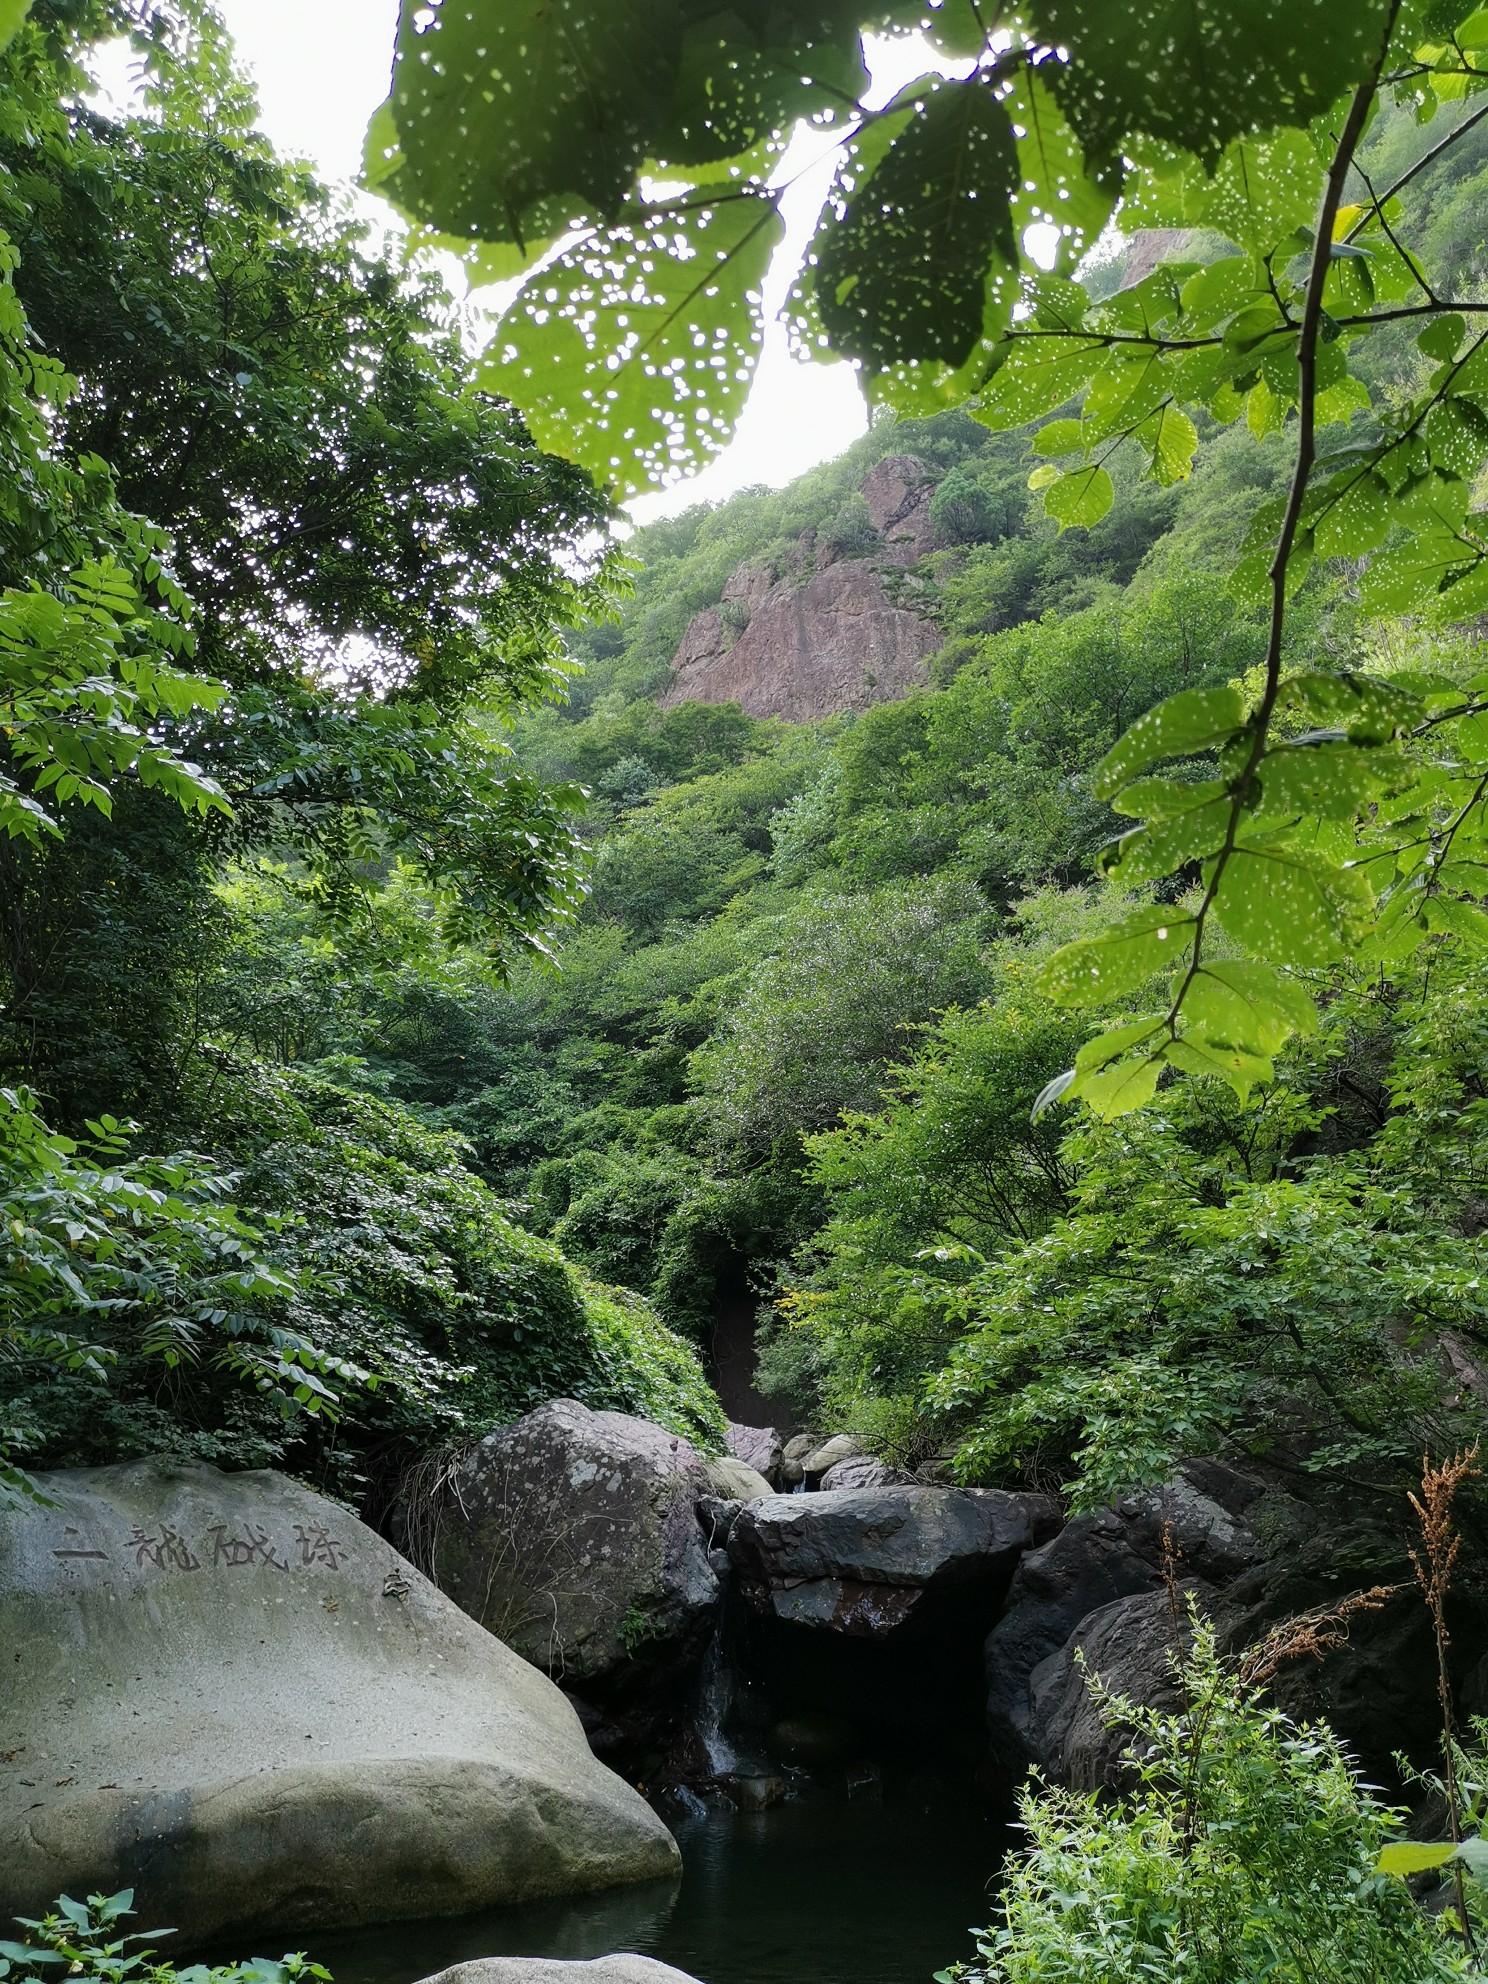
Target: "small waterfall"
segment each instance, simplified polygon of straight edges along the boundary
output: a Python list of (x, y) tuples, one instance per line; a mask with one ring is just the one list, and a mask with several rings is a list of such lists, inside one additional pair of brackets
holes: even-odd
[(725, 1732), (734, 1698), (735, 1678), (725, 1644), (724, 1607), (720, 1607), (718, 1618), (704, 1658), (699, 1681), (695, 1726), (712, 1774), (721, 1777), (738, 1771), (742, 1760)]

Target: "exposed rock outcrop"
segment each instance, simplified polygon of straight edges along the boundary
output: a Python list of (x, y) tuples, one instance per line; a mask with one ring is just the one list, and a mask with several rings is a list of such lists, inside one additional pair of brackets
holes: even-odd
[(1082, 1791), (1114, 1786), (1124, 1777), (1123, 1758), (1131, 1739), (1131, 1729), (1112, 1723), (1101, 1696), (1119, 1695), (1148, 1708), (1171, 1712), (1181, 1706), (1182, 1694), (1172, 1661), (1188, 1647), (1190, 1634), (1186, 1612), (1177, 1610), (1167, 1589), (1119, 1599), (1086, 1615), (1065, 1645), (1033, 1671), (1029, 1685), (1032, 1724), (1038, 1731), (1043, 1762), (1053, 1777)]
[(647, 1421), (560, 1399), (487, 1436), (462, 1461), (440, 1527), (436, 1564), (439, 1585), (475, 1619), (563, 1685), (584, 1709), (600, 1712), (585, 1723), (596, 1746), (617, 1755), (677, 1706), (706, 1644), (720, 1597), (719, 1582), (694, 1512), (697, 1499), (717, 1492), (707, 1462), (688, 1442)]
[(874, 1639), (896, 1632), (919, 1613), (929, 1595), (973, 1587), (992, 1592), (1004, 1589), (1022, 1552), (1057, 1525), (1057, 1511), (1043, 1497), (978, 1490), (896, 1487), (776, 1498), (743, 1506), (729, 1531), (729, 1555), (747, 1603), (782, 1622)]
[(225, 1475), (206, 1465), (145, 1462), (39, 1476), (49, 1502), (0, 1511), (0, 1633), (6, 1677), (0, 1729), (0, 1916), (40, 1915), (56, 1896), (135, 1887), (144, 1919), (169, 1921), (193, 1937), (440, 1914), (670, 1874), (679, 1866), (674, 1842), (637, 1793), (592, 1758), (576, 1714), (551, 1682), (472, 1622), (373, 1531), (318, 1495), (273, 1473)]
[(942, 643), (933, 622), (896, 599), (886, 581), (884, 569), (914, 565), (934, 546), (929, 511), (936, 477), (917, 457), (895, 454), (876, 464), (861, 489), (878, 540), (867, 555), (842, 556), (836, 544), (804, 536), (784, 571), (750, 561), (738, 567), (725, 584), (719, 604), (695, 615), (673, 656), (674, 680), (660, 700), (665, 707), (685, 701), (738, 702), (747, 713), (803, 721), (892, 699), (928, 681), (927, 661)]

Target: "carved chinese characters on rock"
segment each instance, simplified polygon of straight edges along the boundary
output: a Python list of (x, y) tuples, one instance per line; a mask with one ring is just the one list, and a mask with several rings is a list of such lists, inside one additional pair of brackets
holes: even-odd
[[(145, 1528), (136, 1522), (117, 1558), (137, 1569), (168, 1573), (235, 1570), (259, 1566), (286, 1573), (296, 1570), (318, 1570), (339, 1573), (344, 1569), (346, 1546), (324, 1523), (294, 1523), (292, 1542), (275, 1537), (265, 1528), (250, 1522), (232, 1523), (218, 1519), (193, 1543), (168, 1523)], [(68, 1529), (63, 1543), (51, 1551), (57, 1560), (115, 1561), (115, 1552), (83, 1544), (76, 1530)]]

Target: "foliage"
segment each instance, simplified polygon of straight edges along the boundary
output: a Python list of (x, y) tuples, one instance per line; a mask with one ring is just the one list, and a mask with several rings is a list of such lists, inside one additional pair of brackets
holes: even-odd
[(1113, 1697), (1104, 1701), (1109, 1724), (1134, 1728), (1135, 1788), (1117, 1802), (1038, 1786), (1024, 1794), (1019, 1811), (1030, 1845), (1008, 1868), (1000, 1924), (978, 1936), (979, 1959), (936, 1974), (939, 1979), (1015, 1984), (1055, 1978), (1088, 1984), (1177, 1976), (1221, 1984), (1264, 1978), (1292, 1984), (1323, 1976), (1365, 1984), (1466, 1976), (1472, 1971), (1445, 1924), (1417, 1909), (1403, 1884), (1375, 1871), (1380, 1848), (1399, 1832), (1401, 1818), (1360, 1783), (1327, 1727), (1297, 1727), (1220, 1662), (1211, 1629), (1200, 1622), (1179, 1670), (1186, 1701), (1179, 1714), (1162, 1714)]
[[(288, 1312), (292, 1285), (273, 1263), (273, 1234), (247, 1220), (227, 1195), (237, 1181), (197, 1154), (138, 1158), (125, 1156), (133, 1126), (106, 1117), (91, 1125), (84, 1146), (48, 1130), (29, 1092), (0, 1089), (0, 1206), (8, 1247), (0, 1293), (0, 1354), (6, 1368), (6, 1399), (0, 1410), (0, 1456), (44, 1445), (52, 1398), (60, 1388), (74, 1411), (97, 1411), (99, 1393), (119, 1365), (155, 1368), (162, 1383), (189, 1377), (197, 1365), (253, 1387), (281, 1419), (338, 1415), (343, 1396), (330, 1383), (358, 1385), (366, 1374), (314, 1341)], [(3, 1477), (13, 1487), (19, 1477), (7, 1466)]]
[[(295, 1953), (276, 1961), (258, 1958), (242, 1964), (215, 1966), (195, 1964), (182, 1969), (159, 1960), (150, 1943), (170, 1930), (119, 1933), (122, 1919), (133, 1914), (133, 1889), (111, 1895), (93, 1894), (83, 1903), (63, 1895), (45, 1918), (18, 1918), (21, 1927), (32, 1933), (27, 1942), (0, 1941), (0, 1976), (17, 1984), (41, 1984), (62, 1974), (80, 1977), (88, 1984), (121, 1984), (125, 1978), (138, 1984), (296, 1984), (303, 1979), (330, 1984), (330, 1972)], [(146, 1944), (144, 1949), (129, 1950), (132, 1943)]]

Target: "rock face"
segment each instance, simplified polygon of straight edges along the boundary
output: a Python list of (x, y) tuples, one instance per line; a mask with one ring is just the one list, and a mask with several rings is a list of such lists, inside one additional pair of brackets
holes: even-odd
[(874, 525), (883, 542), (881, 557), (898, 565), (915, 564), (934, 547), (934, 535), (928, 514), (937, 479), (920, 458), (903, 454), (885, 457), (869, 473), (860, 487)]
[(721, 1499), (748, 1500), (775, 1493), (771, 1483), (752, 1467), (730, 1455), (706, 1463), (712, 1493)]
[(895, 1487), (776, 1498), (744, 1506), (730, 1527), (728, 1549), (745, 1600), (757, 1610), (786, 1623), (868, 1638), (887, 1637), (913, 1618), (931, 1594), (956, 1588), (1005, 1586), (1021, 1553), (1058, 1522), (1045, 1498), (988, 1491)]
[(580, 1694), (632, 1675), (642, 1666), (685, 1664), (705, 1643), (721, 1593), (694, 1513), (697, 1497), (715, 1493), (707, 1463), (690, 1444), (650, 1422), (560, 1399), (489, 1435), (473, 1449), (457, 1472), (453, 1507), (442, 1520), (436, 1561), (439, 1585), (476, 1619), (526, 1658)]
[(1127, 1498), (1116, 1508), (1071, 1521), (1048, 1543), (1024, 1557), (1012, 1581), (1004, 1612), (985, 1644), (989, 1722), (994, 1754), (1011, 1770), (1030, 1762), (1051, 1763), (1050, 1741), (1030, 1692), (1030, 1679), (1041, 1664), (1060, 1651), (1088, 1615), (1118, 1600), (1160, 1588), (1166, 1534), (1179, 1567), (1214, 1583), (1233, 1577), (1259, 1559), (1260, 1549), (1242, 1514), (1258, 1490), (1228, 1469), (1191, 1470), (1154, 1494)]
[(872, 1455), (855, 1454), (847, 1456), (832, 1463), (821, 1475), (819, 1487), (825, 1491), (878, 1488), (899, 1485), (914, 1485), (914, 1476)]
[[(931, 621), (893, 602), (876, 567), (866, 560), (850, 559), (832, 564), (802, 581), (790, 576), (771, 582), (748, 567), (736, 574), (722, 606), (707, 608), (693, 619), (674, 657), (675, 680), (659, 700), (664, 708), (688, 701), (711, 703), (737, 702), (748, 714), (806, 721), (896, 698), (929, 681), (927, 661), (943, 642)], [(747, 618), (735, 611), (751, 592), (758, 598)]]
[(745, 562), (726, 581), (719, 604), (695, 615), (673, 657), (675, 680), (660, 700), (665, 707), (685, 701), (738, 702), (749, 714), (803, 721), (892, 699), (928, 682), (927, 660), (941, 645), (941, 635), (929, 619), (897, 601), (885, 579), (885, 568), (913, 566), (934, 547), (929, 512), (936, 477), (916, 456), (895, 455), (878, 462), (860, 486), (878, 541), (869, 556), (839, 557), (836, 546), (805, 535), (785, 570)]
[(0, 1916), (37, 1915), (59, 1894), (136, 1887), (142, 1914), (195, 1936), (439, 1914), (671, 1874), (679, 1867), (674, 1841), (636, 1793), (592, 1758), (573, 1710), (549, 1681), (478, 1627), (372, 1531), (321, 1497), (273, 1473), (225, 1475), (207, 1466), (146, 1462), (39, 1477), (51, 1504), (0, 1512), (0, 1635), (7, 1677), (0, 1732)]

